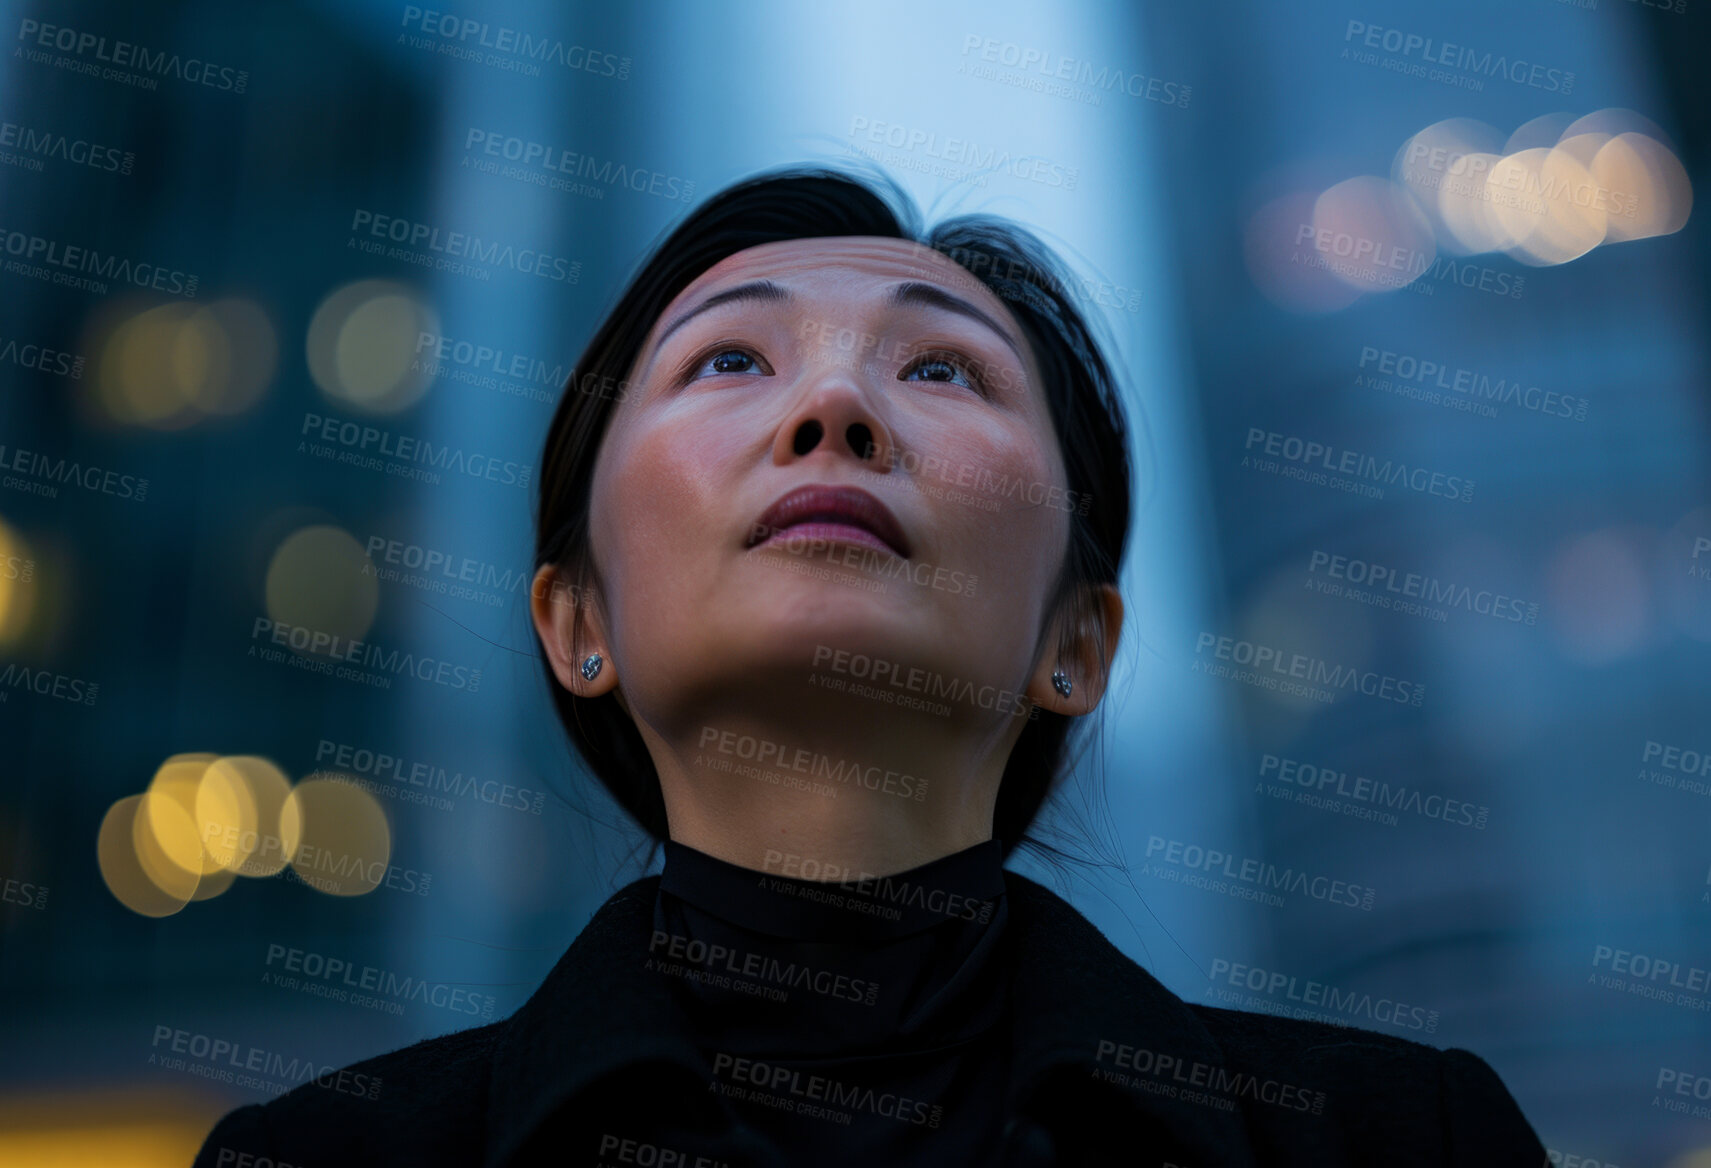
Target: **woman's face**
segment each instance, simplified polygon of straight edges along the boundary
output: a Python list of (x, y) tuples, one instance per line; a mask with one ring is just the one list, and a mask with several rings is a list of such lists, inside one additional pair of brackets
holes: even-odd
[[(853, 653), (896, 669), (879, 687), (951, 705), (952, 714), (921, 714), (930, 726), (945, 717), (1021, 726), (1008, 707), (1027, 686), (1069, 533), (1065, 469), (1027, 339), (1001, 300), (950, 259), (910, 242), (877, 237), (837, 237), (770, 243), (733, 254), (701, 275), (670, 303), (648, 335), (604, 438), (593, 477), (590, 533), (598, 597), (596, 630), (629, 710), (645, 728), (668, 737), (697, 734), (739, 706), (807, 717), (828, 705), (824, 678), (870, 673)], [(832, 707), (873, 710), (870, 700), (838, 693)]]

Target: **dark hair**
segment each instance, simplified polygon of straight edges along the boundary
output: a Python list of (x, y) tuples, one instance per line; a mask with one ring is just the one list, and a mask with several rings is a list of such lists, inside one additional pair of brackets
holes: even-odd
[[(601, 440), (648, 333), (671, 301), (695, 279), (726, 257), (761, 244), (799, 239), (848, 236), (888, 237), (915, 243), (948, 257), (1003, 300), (1020, 324), (1038, 366), (1068, 475), (1071, 529), (1068, 549), (1049, 612), (1067, 605), (1072, 631), (1092, 603), (1091, 586), (1116, 583), (1126, 547), (1131, 508), (1127, 418), (1110, 369), (1073, 297), (1077, 286), (1033, 234), (993, 216), (961, 215), (923, 234), (917, 212), (905, 191), (881, 176), (891, 199), (853, 176), (824, 168), (793, 168), (746, 179), (708, 198), (654, 248), (597, 329), (571, 374), (548, 431), (540, 464), (535, 566), (575, 567), (573, 645), (580, 643), (591, 560), (588, 541), (591, 478)], [(577, 751), (613, 798), (657, 841), (667, 838), (667, 816), (656, 770), (641, 735), (612, 694), (583, 699), (559, 684), (545, 655), (543, 665), (557, 713)], [(1072, 718), (1042, 708), (1025, 726), (1003, 771), (992, 827), (1006, 854), (1025, 839), (1025, 833), (1057, 780), (1073, 766)]]

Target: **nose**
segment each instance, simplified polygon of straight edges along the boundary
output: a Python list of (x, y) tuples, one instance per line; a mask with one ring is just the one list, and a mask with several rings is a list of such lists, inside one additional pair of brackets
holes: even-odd
[(836, 458), (850, 458), (883, 474), (892, 464), (893, 440), (889, 429), (860, 385), (843, 370), (834, 370), (820, 377), (797, 404), (778, 431), (773, 452), (775, 461), (780, 464), (809, 456), (822, 449)]

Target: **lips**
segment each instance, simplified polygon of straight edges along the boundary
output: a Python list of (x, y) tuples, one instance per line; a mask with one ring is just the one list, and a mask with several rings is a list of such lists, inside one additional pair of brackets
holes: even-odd
[[(851, 529), (878, 541), (887, 549), (902, 558), (909, 558), (909, 544), (900, 525), (888, 508), (870, 493), (855, 487), (809, 486), (791, 491), (773, 503), (754, 523), (747, 545), (751, 548), (786, 534), (803, 537), (834, 539), (851, 537)], [(851, 542), (865, 542), (858, 535)]]

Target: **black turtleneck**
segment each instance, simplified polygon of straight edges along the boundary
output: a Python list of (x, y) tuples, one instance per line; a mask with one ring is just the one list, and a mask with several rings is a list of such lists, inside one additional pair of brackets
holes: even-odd
[(648, 960), (649, 970), (666, 975), (714, 1072), (710, 1086), (790, 1164), (897, 1166), (988, 1163), (996, 1160), (1009, 1066), (1008, 965), (1001, 952), (1007, 915), (1000, 843), (991, 840), (887, 878), (854, 873), (834, 882), (801, 879), (782, 861), (776, 873), (743, 868), (674, 841), (667, 841)]

